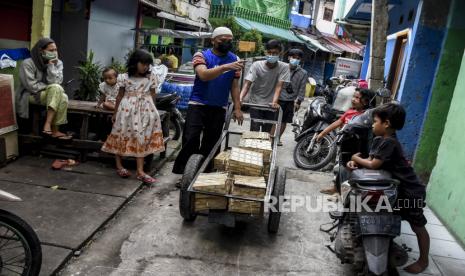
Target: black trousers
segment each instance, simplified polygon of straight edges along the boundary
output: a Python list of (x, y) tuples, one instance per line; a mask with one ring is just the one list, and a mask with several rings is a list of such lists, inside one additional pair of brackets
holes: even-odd
[[(254, 109), (256, 108), (251, 107), (249, 111), (250, 117), (253, 118), (267, 120), (277, 120), (278, 113), (276, 112), (264, 110)], [(272, 128), (273, 124), (264, 123), (258, 122), (256, 122), (252, 120), (250, 126), (250, 131), (255, 131), (270, 132)]]
[(175, 161), (172, 172), (176, 174), (183, 174), (187, 162), (191, 155), (196, 154), (201, 154), (206, 157), (207, 157), (218, 140), (221, 136), (225, 120), (226, 111), (223, 107), (218, 107), (202, 105), (189, 105), (188, 107), (186, 121), (183, 133), (182, 142), (182, 148)]

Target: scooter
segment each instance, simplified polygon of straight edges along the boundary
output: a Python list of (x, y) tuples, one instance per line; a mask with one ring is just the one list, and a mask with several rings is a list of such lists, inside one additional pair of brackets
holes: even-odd
[[(21, 218), (5, 210), (0, 209), (0, 239), (0, 275), (24, 275), (37, 276), (40, 272), (42, 261), (42, 251), (40, 242), (34, 230)], [(18, 202), (22, 199), (0, 189), (0, 201)]]
[[(368, 155), (368, 146), (370, 142), (373, 108), (355, 117), (337, 134), (335, 142), (339, 146), (338, 164), (335, 168), (336, 184), (341, 195), (342, 211), (330, 212), (330, 217), (334, 220), (332, 228), (324, 231), (331, 234), (331, 240), (334, 244), (334, 248), (329, 247), (339, 258), (341, 262), (352, 264), (356, 272), (366, 275), (390, 275), (395, 274), (395, 266), (404, 265), (408, 260), (408, 249), (404, 246), (400, 246), (393, 242), (394, 238), (400, 235), (401, 225), (401, 217), (392, 212), (397, 199), (397, 188), (399, 181), (392, 178), (388, 172), (379, 170), (358, 169), (350, 172), (344, 167), (354, 153), (361, 152), (364, 156)], [(390, 91), (385, 89), (377, 90), (377, 96), (386, 99), (390, 98)], [(365, 206), (360, 206), (362, 202), (366, 202)]]
[[(161, 61), (157, 60), (151, 67), (151, 72), (156, 76), (158, 80), (158, 84), (156, 96), (154, 100), (157, 109), (165, 111), (169, 113), (170, 124), (169, 128), (174, 129), (174, 133), (171, 139), (174, 140), (178, 140), (181, 136), (182, 132), (185, 122), (185, 120), (181, 113), (175, 105), (181, 100), (181, 97), (175, 93), (160, 94), (162, 85), (165, 81), (168, 73), (168, 69), (165, 65), (161, 64)], [(170, 133), (170, 129), (163, 129), (163, 133)]]
[[(175, 93), (171, 93), (167, 94), (156, 94), (155, 101), (157, 109), (165, 111), (169, 113), (170, 124), (170, 128), (174, 129), (174, 135), (170, 138), (173, 140), (178, 140), (181, 136), (183, 127), (185, 123), (185, 120), (181, 113), (177, 108), (176, 105), (181, 98)], [(163, 130), (163, 133), (169, 133), (169, 130)]]

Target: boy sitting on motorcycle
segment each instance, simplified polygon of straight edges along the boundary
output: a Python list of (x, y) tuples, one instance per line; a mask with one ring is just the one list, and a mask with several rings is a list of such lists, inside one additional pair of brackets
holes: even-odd
[(428, 262), (429, 246), (430, 242), (429, 235), (425, 227), (427, 221), (423, 213), (424, 201), (426, 193), (425, 187), (420, 181), (412, 168), (404, 157), (402, 147), (396, 136), (396, 131), (403, 128), (405, 120), (405, 111), (401, 105), (394, 103), (388, 103), (375, 109), (373, 113), (373, 133), (376, 137), (373, 141), (372, 147), (369, 154), (369, 158), (365, 159), (361, 158), (359, 153), (353, 155), (352, 160), (348, 162), (347, 167), (352, 170), (356, 169), (360, 167), (370, 169), (387, 171), (391, 173), (393, 178), (399, 180), (397, 205), (395, 210), (403, 219), (408, 221), (413, 231), (417, 237), (419, 247), (420, 255), (419, 259), (414, 263), (406, 267), (405, 270), (410, 273), (419, 273), (425, 270), (428, 266)]
[[(321, 140), (324, 136), (336, 129), (341, 127), (349, 122), (354, 116), (362, 114), (366, 109), (370, 107), (370, 103), (374, 95), (372, 91), (367, 89), (361, 89), (357, 88), (353, 96), (351, 101), (353, 106), (348, 110), (337, 120), (323, 130), (316, 138), (317, 142)], [(337, 189), (335, 185), (330, 188), (319, 191), (322, 193), (333, 195), (338, 193)]]

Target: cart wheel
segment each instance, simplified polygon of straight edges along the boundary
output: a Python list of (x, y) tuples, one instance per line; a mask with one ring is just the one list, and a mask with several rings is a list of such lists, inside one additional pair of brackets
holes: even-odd
[(271, 196), (278, 199), (276, 203), (273, 207), (276, 211), (269, 209), (268, 230), (269, 233), (276, 233), (278, 232), (281, 214), (282, 205), (282, 201), (278, 200), (283, 197), (285, 191), (286, 173), (286, 169), (279, 167), (277, 167), (274, 187)]
[(194, 194), (187, 191), (190, 184), (193, 180), (195, 175), (200, 168), (202, 164), (204, 159), (203, 155), (197, 154), (193, 154), (189, 159), (186, 165), (183, 176), (181, 180), (180, 196), (179, 201), (179, 208), (181, 216), (183, 217), (185, 221), (193, 221), (197, 218), (194, 210)]

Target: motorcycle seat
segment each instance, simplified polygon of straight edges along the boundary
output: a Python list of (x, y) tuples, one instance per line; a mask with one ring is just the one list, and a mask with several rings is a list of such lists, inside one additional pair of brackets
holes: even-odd
[(389, 185), (398, 183), (398, 180), (393, 179), (390, 173), (386, 171), (382, 170), (359, 169), (352, 171), (352, 172), (349, 178), (349, 183), (352, 184), (356, 183), (360, 185), (380, 185), (384, 186), (385, 185)]

